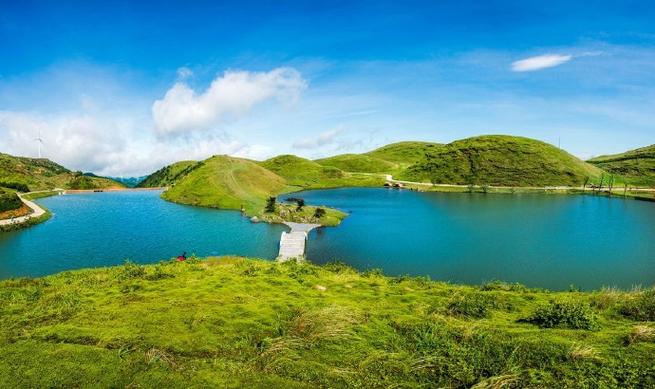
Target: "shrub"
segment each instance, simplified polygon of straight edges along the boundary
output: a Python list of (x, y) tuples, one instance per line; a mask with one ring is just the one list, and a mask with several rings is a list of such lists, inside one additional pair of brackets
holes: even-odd
[(650, 327), (642, 325), (639, 325), (634, 327), (630, 334), (626, 338), (626, 343), (631, 344), (641, 342), (655, 342), (655, 328)]
[(584, 304), (568, 302), (551, 302), (549, 305), (538, 308), (530, 317), (521, 321), (538, 325), (543, 328), (550, 328), (557, 327), (561, 328), (578, 329), (592, 330), (597, 328), (597, 323), (596, 318), (589, 306)]
[(492, 281), (482, 284), (479, 288), (483, 291), (502, 291), (523, 292), (528, 291), (528, 288), (523, 285), (519, 283), (508, 283), (497, 280)]
[(314, 213), (313, 216), (313, 217), (317, 219), (321, 219), (326, 213), (325, 209), (321, 208), (316, 208)]
[(638, 294), (636, 298), (626, 301), (620, 309), (621, 314), (634, 320), (645, 321), (655, 321), (655, 289), (650, 289)]
[(275, 212), (276, 204), (276, 198), (274, 197), (269, 197), (267, 200), (265, 208), (265, 211), (269, 213)]
[(124, 265), (120, 268), (119, 273), (117, 277), (120, 280), (126, 280), (136, 278), (141, 278), (145, 276), (145, 271), (144, 267), (138, 265), (128, 260), (126, 260)]
[(322, 266), (324, 267), (323, 268), (328, 271), (334, 273), (338, 273), (353, 272), (357, 271), (354, 268), (341, 261), (337, 260), (333, 261), (331, 261)]
[(29, 188), (26, 184), (17, 182), (0, 182), (0, 187), (11, 188), (9, 189), (14, 189), (20, 192), (30, 192)]
[(19, 208), (22, 206), (22, 202), (18, 196), (13, 192), (4, 190), (0, 188), (0, 212), (11, 211)]
[(457, 295), (450, 300), (447, 307), (448, 311), (451, 315), (473, 318), (487, 318), (490, 314), (490, 310), (494, 305), (494, 301), (492, 296), (476, 293), (471, 293), (467, 294)]

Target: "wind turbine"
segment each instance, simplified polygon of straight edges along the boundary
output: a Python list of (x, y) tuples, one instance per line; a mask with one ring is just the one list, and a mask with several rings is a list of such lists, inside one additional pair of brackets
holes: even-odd
[(39, 131), (38, 136), (38, 137), (34, 139), (38, 142), (38, 157), (39, 159), (42, 158), (42, 154), (41, 149), (42, 149), (43, 141), (41, 137), (41, 131)]

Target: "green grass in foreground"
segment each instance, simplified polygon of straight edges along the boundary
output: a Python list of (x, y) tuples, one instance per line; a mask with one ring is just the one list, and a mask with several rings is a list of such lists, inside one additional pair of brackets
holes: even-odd
[(132, 265), (68, 272), (38, 279), (21, 279), (0, 281), (0, 383), (9, 387), (320, 387), (527, 387), (654, 387), (655, 379), (653, 356), (655, 349), (655, 291), (546, 292), (495, 282), (478, 287), (451, 285), (422, 278), (386, 277), (377, 272), (359, 273), (343, 265), (279, 264), (267, 261), (225, 258), (144, 266)]

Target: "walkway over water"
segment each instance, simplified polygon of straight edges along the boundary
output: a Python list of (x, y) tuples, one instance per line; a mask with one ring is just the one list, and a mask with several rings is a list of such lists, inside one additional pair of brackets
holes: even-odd
[(306, 249), (306, 245), (308, 233), (313, 229), (322, 226), (319, 224), (305, 224), (301, 223), (285, 222), (285, 224), (291, 228), (291, 232), (282, 232), (280, 240), (280, 244), (279, 253), (277, 259), (279, 262), (283, 262), (294, 259), (297, 260), (304, 260)]

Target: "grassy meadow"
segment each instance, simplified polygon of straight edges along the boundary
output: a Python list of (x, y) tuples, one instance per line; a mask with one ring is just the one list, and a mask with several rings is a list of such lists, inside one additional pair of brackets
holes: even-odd
[(0, 281), (0, 326), (0, 382), (10, 387), (74, 386), (81, 387), (474, 387), (478, 388), (547, 387), (652, 387), (655, 383), (655, 291), (651, 289), (626, 292), (610, 289), (593, 292), (550, 292), (497, 282), (476, 286), (458, 286), (417, 277), (388, 277), (376, 271), (361, 273), (339, 263), (320, 266), (290, 262), (284, 264), (240, 258), (222, 258), (141, 266), (128, 263), (122, 266), (66, 272), (38, 279), (17, 279)]

